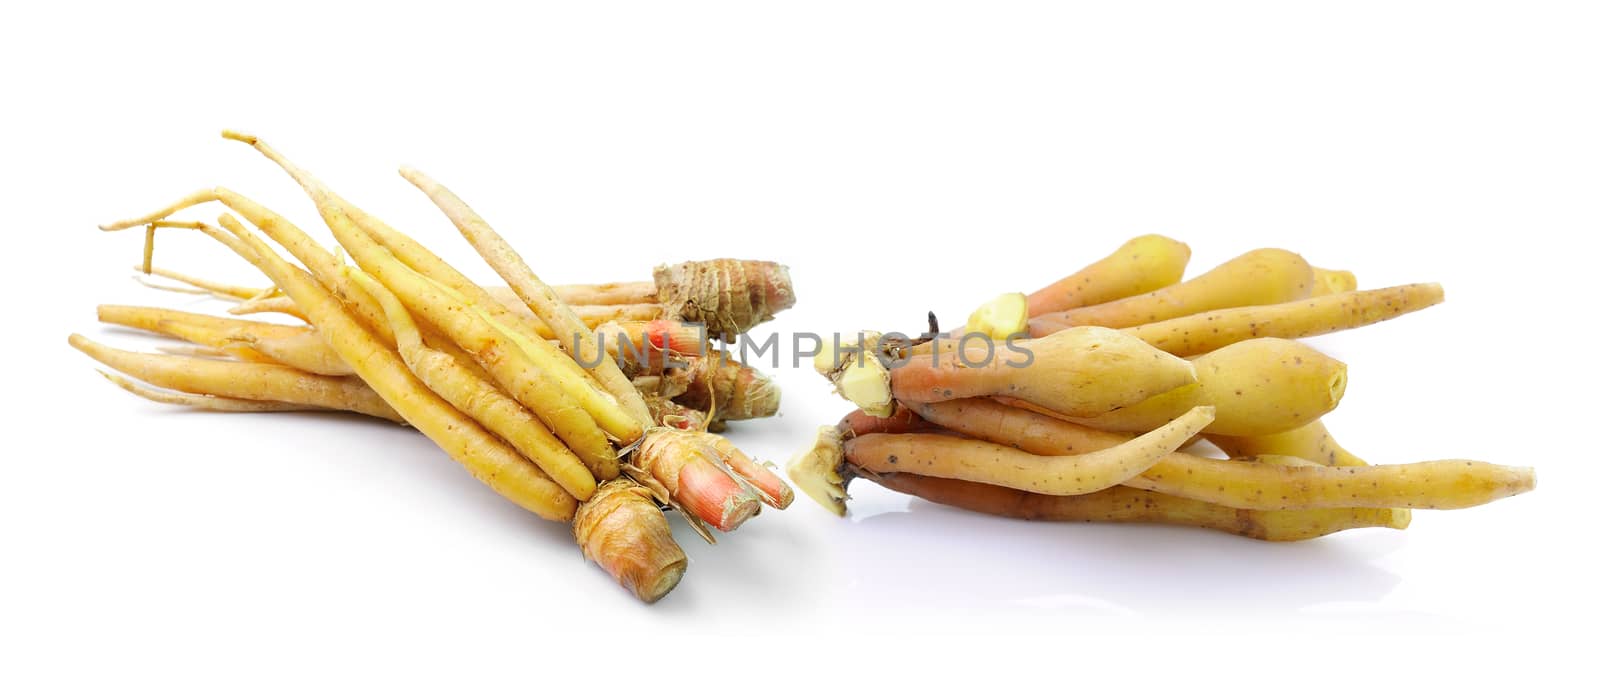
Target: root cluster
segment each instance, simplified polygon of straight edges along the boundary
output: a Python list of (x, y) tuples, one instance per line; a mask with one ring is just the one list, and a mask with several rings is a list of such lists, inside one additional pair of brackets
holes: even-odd
[[(149, 400), (224, 412), (349, 411), (415, 427), (484, 484), (542, 518), (571, 523), (582, 552), (643, 601), (654, 602), (677, 585), (688, 560), (671, 535), (663, 510), (676, 509), (710, 542), (714, 531), (732, 531), (765, 507), (786, 508), (794, 495), (768, 464), (755, 461), (712, 430), (728, 422), (774, 415), (780, 399), (776, 386), (757, 371), (719, 357), (707, 338), (730, 339), (794, 303), (787, 270), (771, 262), (719, 259), (659, 267), (652, 282), (547, 286), (488, 223), (445, 187), (412, 168), (400, 174), (431, 199), (507, 285), (479, 286), (408, 235), (357, 207), (255, 137), (226, 131), (224, 137), (252, 147), (284, 170), (310, 197), (341, 251), (331, 252), (286, 218), (227, 188), (203, 189), (151, 214), (102, 226), (102, 230), (143, 229), (147, 237), (140, 277), (154, 285), (233, 300), (235, 315), (275, 312), (296, 316), (304, 325), (287, 325), (138, 306), (102, 305), (100, 321), (157, 333), (193, 344), (183, 355), (139, 353), (110, 348), (74, 333), (69, 343), (116, 373), (104, 373), (117, 386)], [(158, 229), (197, 231), (233, 250), (267, 277), (265, 286), (232, 286), (153, 266), (152, 250)], [(227, 210), (212, 222), (173, 219), (175, 213), (216, 202)]]
[[(1347, 365), (1295, 340), (1384, 321), (1440, 303), (1444, 293), (1436, 283), (1357, 291), (1354, 273), (1315, 268), (1294, 252), (1269, 248), (1250, 252), (1184, 282), (1189, 248), (1170, 238), (1144, 235), (1109, 256), (1031, 295), (1005, 294), (975, 311), (963, 332), (905, 342), (870, 333), (852, 348), (818, 355), (817, 368), (858, 409), (836, 425), (822, 427), (811, 447), (794, 456), (787, 471), (801, 489), (835, 514), (845, 514), (851, 479), (864, 478), (887, 488), (962, 509), (1032, 520), (1141, 522), (1198, 526), (1268, 541), (1302, 540), (1357, 527), (1406, 528), (1413, 509), (1457, 509), (1479, 505), (1534, 489), (1534, 470), (1461, 459), (1371, 466), (1336, 443), (1320, 419), (1339, 405), (1347, 384)], [(1223, 454), (1206, 455), (1190, 442), (1209, 440)], [(978, 335), (988, 344), (981, 353), (972, 344)]]

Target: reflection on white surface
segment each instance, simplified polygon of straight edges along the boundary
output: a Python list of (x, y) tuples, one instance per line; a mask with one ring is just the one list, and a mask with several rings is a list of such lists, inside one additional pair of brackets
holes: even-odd
[(1037, 610), (1078, 615), (1125, 616), (1265, 616), (1323, 611), (1343, 603), (1379, 603), (1400, 585), (1400, 577), (1376, 563), (1405, 545), (1406, 534), (1382, 529), (1365, 529), (1300, 543), (1267, 543), (1197, 528), (1153, 525), (1029, 522), (976, 514), (893, 494), (860, 480), (854, 485), (850, 534), (839, 560), (850, 584), (844, 597), (862, 600), (858, 604), (909, 612), (936, 607), (976, 610)]

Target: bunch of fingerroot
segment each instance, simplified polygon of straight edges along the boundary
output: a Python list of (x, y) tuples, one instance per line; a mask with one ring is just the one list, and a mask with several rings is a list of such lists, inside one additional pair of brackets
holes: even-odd
[[(728, 339), (794, 303), (786, 269), (773, 263), (730, 260), (686, 263), (658, 269), (658, 283), (609, 283), (590, 286), (547, 286), (492, 227), (451, 191), (415, 169), (400, 172), (434, 203), (506, 285), (479, 286), (412, 237), (359, 208), (254, 136), (225, 131), (224, 137), (252, 147), (278, 166), (308, 195), (339, 247), (332, 252), (284, 216), (224, 187), (200, 190), (148, 215), (102, 226), (103, 230), (144, 229), (146, 242), (141, 272), (240, 303), (234, 313), (282, 312), (305, 322), (285, 324), (143, 307), (104, 305), (100, 320), (185, 340), (189, 344), (166, 354), (121, 351), (73, 334), (71, 344), (108, 368), (106, 377), (125, 390), (155, 401), (229, 412), (349, 411), (410, 425), (492, 490), (542, 518), (570, 523), (582, 552), (642, 601), (655, 602), (679, 584), (689, 561), (672, 536), (664, 510), (676, 509), (703, 538), (735, 529), (767, 507), (786, 508), (794, 494), (769, 464), (754, 460), (708, 427), (723, 420), (762, 417), (776, 412), (777, 388), (740, 365), (698, 357), (703, 335)], [(225, 285), (153, 267), (153, 236), (163, 228), (209, 236), (255, 266), (271, 284), (258, 288)], [(176, 219), (175, 213), (213, 202), (226, 210), (212, 221)], [(619, 334), (637, 339), (633, 347), (619, 347)]]
[(1339, 405), (1347, 384), (1347, 366), (1297, 339), (1375, 324), (1443, 302), (1443, 289), (1432, 282), (1358, 291), (1354, 273), (1317, 268), (1295, 253), (1273, 248), (1251, 251), (1196, 277), (1183, 280), (1190, 248), (1174, 239), (1152, 235), (1133, 239), (1105, 258), (1032, 294), (1010, 293), (983, 304), (960, 331), (909, 338), (868, 332), (857, 344), (817, 356), (817, 368), (858, 410), (819, 431), (815, 442), (793, 458), (787, 471), (801, 489), (838, 516), (847, 512), (848, 484), (856, 477), (937, 503), (989, 514), (1032, 520), (1151, 523), (1195, 526), (1267, 541), (1296, 541), (1363, 527), (1405, 529), (1414, 509), (1463, 509), (1527, 492), (1535, 487), (1534, 469), (1455, 459), (1372, 466), (1338, 444), (1321, 420)]

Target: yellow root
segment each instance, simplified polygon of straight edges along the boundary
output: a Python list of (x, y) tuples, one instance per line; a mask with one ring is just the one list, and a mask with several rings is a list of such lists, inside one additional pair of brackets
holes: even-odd
[(1166, 320), (1212, 310), (1286, 302), (1310, 297), (1313, 286), (1313, 269), (1298, 255), (1279, 249), (1261, 249), (1244, 254), (1196, 278), (1152, 292), (1111, 302), (1043, 315), (1036, 315), (1030, 322), (1031, 335), (1038, 337), (1074, 326), (1091, 325), (1122, 328)]
[(168, 335), (174, 336), (203, 347), (246, 362), (285, 364), (257, 351), (241, 345), (230, 339), (226, 333), (185, 323), (171, 323), (161, 325), (162, 332)]
[(292, 336), (274, 338), (258, 336), (247, 331), (228, 334), (226, 338), (240, 349), (248, 349), (274, 361), (312, 373), (331, 376), (347, 376), (355, 373), (354, 369), (334, 352), (318, 334), (310, 329)]
[[(477, 305), (453, 289), (427, 277), (398, 259), (390, 250), (367, 233), (388, 232), (388, 241), (407, 248), (408, 256), (422, 262), (432, 254), (358, 210), (355, 217), (343, 201), (315, 179), (251, 137), (226, 131), (223, 136), (251, 144), (296, 180), (315, 203), (328, 227), (357, 264), (400, 298), (403, 303), (475, 357), (514, 398), (534, 412), (590, 466), (609, 467), (616, 455), (599, 428), (626, 442), (640, 438), (643, 426), (620, 409), (612, 398), (597, 388), (577, 364), (541, 339), (524, 337), (486, 312), (494, 307)], [(434, 266), (441, 276), (460, 276), (453, 271)], [(350, 291), (372, 299), (355, 285)], [(333, 280), (351, 281), (346, 275)], [(364, 228), (357, 221), (369, 221)]]
[[(147, 271), (143, 271), (143, 267), (134, 267), (142, 273), (157, 276), (188, 285), (203, 293), (213, 295), (223, 299), (244, 300), (252, 298), (262, 293), (264, 289), (233, 285), (212, 281), (157, 267), (152, 267)], [(154, 284), (146, 284), (159, 289), (172, 289), (171, 287)]]
[(1097, 417), (1069, 417), (1072, 421), (1098, 429), (1122, 432), (1142, 432), (1159, 427), (1196, 406), (1215, 406), (1218, 418), (1206, 432), (1217, 434), (1248, 436), (1272, 434), (1302, 427), (1338, 407), (1346, 385), (1346, 365), (1301, 343), (1280, 339), (1252, 339), (1225, 347), (1193, 360), (1197, 381)]
[[(610, 322), (646, 322), (664, 318), (665, 311), (661, 305), (653, 303), (635, 304), (575, 304), (568, 307), (587, 328), (594, 329)], [(512, 313), (527, 317), (534, 321), (533, 334), (540, 338), (554, 340), (558, 338), (558, 333), (540, 320), (533, 312), (509, 287), (490, 287), (485, 289), (489, 296)], [(562, 339), (570, 342), (570, 335)]]
[[(651, 423), (650, 413), (643, 400), (614, 360), (608, 357), (597, 341), (594, 333), (531, 269), (514, 249), (482, 218), (448, 189), (414, 169), (402, 168), (402, 176), (430, 197), (492, 268), (505, 280), (516, 295), (546, 325), (555, 332), (561, 347), (574, 355), (589, 368), (589, 373), (611, 394), (626, 413), (633, 416), (641, 429)], [(484, 302), (494, 302), (484, 294)]]
[[(101, 225), (101, 230), (114, 231), (148, 223), (156, 223), (176, 212), (207, 202), (219, 202), (240, 215), (263, 233), (289, 251), (323, 287), (350, 309), (357, 320), (388, 346), (394, 343), (375, 301), (352, 284), (342, 274), (340, 261), (303, 231), (280, 215), (245, 197), (225, 188), (218, 187), (193, 193), (161, 209), (144, 216)], [(291, 294), (274, 298), (251, 299), (234, 307), (229, 313), (238, 314), (276, 312), (290, 314), (305, 321), (309, 321)], [(177, 223), (167, 222), (173, 227), (185, 227), (206, 232), (206, 224), (195, 222)]]
[(309, 328), (227, 318), (158, 308), (115, 305), (101, 305), (98, 310), (100, 321), (162, 334), (210, 347), (248, 361), (280, 363), (315, 374), (342, 376), (352, 374), (353, 370), (337, 356), (315, 332)]
[(261, 270), (291, 298), (305, 309), (312, 323), (346, 362), (352, 363), (360, 377), (404, 418), (485, 484), (518, 505), (550, 520), (571, 521), (577, 502), (535, 466), (431, 391), (408, 371), (399, 356), (346, 312), (345, 307), (310, 275), (287, 262), (229, 215), (219, 220), (233, 235), (202, 224), (199, 230), (233, 250)]
[(1026, 520), (1168, 524), (1205, 528), (1264, 541), (1296, 541), (1310, 539), (1349, 529), (1372, 527), (1404, 529), (1409, 523), (1400, 516), (1381, 509), (1331, 509), (1284, 511), (1264, 511), (1228, 508), (1195, 500), (1127, 487), (1114, 487), (1088, 494), (1069, 496), (1052, 496), (965, 481), (917, 476), (909, 473), (863, 474), (866, 478), (889, 489), (946, 505), (987, 514)]
[(328, 410), (322, 407), (273, 401), (264, 401), (168, 391), (142, 385), (128, 378), (103, 370), (98, 372), (109, 381), (128, 392), (154, 402), (166, 404), (179, 405), (220, 412), (287, 412)]
[(1027, 297), (1028, 314), (1039, 315), (1105, 303), (1162, 289), (1181, 281), (1190, 257), (1190, 249), (1184, 243), (1158, 235), (1145, 235), (1128, 241), (1109, 256)]
[[(1233, 457), (1295, 457), (1308, 459), (1321, 465), (1337, 467), (1359, 467), (1369, 465), (1366, 461), (1343, 448), (1329, 433), (1324, 424), (1319, 420), (1303, 427), (1273, 435), (1254, 437), (1229, 437), (1218, 435), (1206, 435), (1207, 439)], [(1409, 521), (1409, 509), (1394, 509), (1407, 515), (1404, 520)]]
[(1206, 312), (1130, 328), (1123, 330), (1169, 353), (1181, 356), (1198, 355), (1249, 339), (1267, 337), (1293, 339), (1315, 336), (1374, 324), (1438, 304), (1445, 298), (1440, 284), (1415, 284), (1369, 291), (1349, 292), (1272, 305), (1243, 307)]
[(72, 346), (112, 369), (156, 386), (188, 393), (258, 401), (276, 402), (338, 410), (346, 410), (400, 422), (404, 421), (387, 403), (360, 381), (314, 375), (280, 365), (224, 361), (130, 352), (105, 346), (74, 333), (68, 340)]
[(306, 327), (276, 324), (240, 319), (233, 319), (183, 311), (152, 307), (121, 305), (100, 305), (97, 309), (97, 318), (102, 322), (182, 338), (168, 330), (168, 326), (175, 324), (186, 325), (219, 333), (234, 334), (244, 333), (256, 337), (266, 339), (290, 338), (311, 333)]
[(526, 458), (534, 462), (578, 501), (588, 500), (597, 487), (592, 471), (522, 405), (464, 367), (450, 356), (425, 346), (416, 324), (398, 299), (374, 280), (355, 269), (348, 269), (353, 279), (378, 300), (388, 317), (397, 339), (398, 351), (410, 370), (436, 393), (511, 445)]
[(1167, 425), (1135, 439), (1107, 449), (1075, 455), (1043, 456), (992, 443), (935, 434), (868, 434), (844, 442), (844, 458), (854, 466), (877, 473), (901, 472), (979, 482), (1044, 494), (1061, 495), (1085, 494), (1114, 486), (1135, 477), (1176, 450), (1211, 422), (1214, 412), (1211, 408), (1196, 408)]
[(1367, 466), (1367, 462), (1351, 453), (1338, 444), (1320, 420), (1301, 427), (1276, 434), (1251, 437), (1235, 437), (1207, 434), (1206, 438), (1232, 457), (1242, 457), (1272, 455), (1299, 457), (1313, 461), (1321, 465), (1339, 467), (1352, 467)]
[(494, 300), (480, 287), (418, 242), (338, 195), (313, 176), (290, 161), (257, 137), (232, 131), (224, 131), (222, 137), (249, 145), (280, 168), (301, 186), (317, 207), (325, 222), (331, 227), (337, 220), (329, 216), (336, 207), (341, 216), (415, 272), (454, 291), (501, 323), (527, 337), (534, 338), (537, 321), (510, 312)]
[(595, 476), (605, 480), (615, 476), (616, 453), (593, 417), (579, 402), (572, 393), (598, 392), (587, 378), (560, 367), (562, 360), (573, 369), (577, 365), (543, 341), (518, 341), (517, 336), (442, 286), (417, 274), (369, 239), (347, 219), (335, 215), (330, 225), (357, 264), (397, 297), (411, 311), (422, 318), (463, 349), (471, 353), (503, 389), (547, 424), (589, 467), (601, 469)]
[[(1470, 507), (1529, 491), (1535, 486), (1533, 469), (1456, 460), (1362, 467), (1325, 467), (1310, 461), (1262, 456), (1266, 462), (1244, 462), (1213, 459), (1175, 452), (1123, 484), (1235, 508), (1269, 510), (1360, 507), (1381, 509), (1400, 508), (1449, 509)], [(974, 400), (911, 406), (922, 418), (956, 432), (1041, 455), (1092, 453), (1127, 441), (1126, 436), (1101, 432), (1046, 416), (985, 401)]]
[(154, 347), (158, 353), (191, 357), (229, 360), (234, 359), (232, 355), (226, 351), (210, 347), (190, 345), (166, 345)]
[(658, 299), (656, 285), (652, 282), (625, 282), (588, 285), (565, 285), (552, 287), (556, 295), (563, 303), (574, 306), (583, 305), (620, 305), (657, 303)]
[(228, 313), (239, 316), (254, 314), (284, 314), (306, 322), (305, 315), (291, 299), (283, 296), (273, 296), (275, 297), (255, 298), (245, 300), (228, 309)]
[[(1160, 351), (1139, 340), (1115, 330), (1096, 327), (1079, 327), (1058, 332), (1045, 338), (1017, 342), (1015, 350), (998, 343), (993, 351), (986, 348), (971, 349), (960, 358), (952, 352), (913, 356), (887, 374), (894, 398), (903, 401), (934, 401), (997, 395), (1021, 399), (1067, 415), (1115, 415), (1120, 409), (1168, 392), (1193, 388), (1198, 366)], [(1213, 404), (1197, 402), (1183, 407), (1162, 407), (1173, 414), (1140, 432), (1159, 427), (1193, 408)]]

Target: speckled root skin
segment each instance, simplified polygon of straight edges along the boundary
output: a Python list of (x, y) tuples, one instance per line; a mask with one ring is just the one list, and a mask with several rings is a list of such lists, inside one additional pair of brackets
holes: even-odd
[(777, 313), (794, 305), (795, 293), (787, 268), (774, 262), (730, 259), (715, 259), (660, 266), (653, 270), (658, 299), (665, 309), (667, 318), (690, 322), (704, 323), (711, 335), (727, 341), (772, 318)]
[(1217, 407), (1217, 418), (1207, 433), (1237, 436), (1253, 436), (1279, 433), (1307, 425), (1338, 407), (1346, 387), (1346, 365), (1304, 344), (1289, 340), (1265, 338), (1243, 341), (1193, 359), (1197, 381), (1107, 413), (1090, 417), (1070, 416), (1071, 421), (1106, 431), (1139, 433), (1157, 427), (1196, 406), (1208, 405)]
[(1167, 352), (1181, 356), (1198, 355), (1250, 339), (1267, 337), (1291, 339), (1311, 337), (1375, 324), (1441, 303), (1444, 299), (1444, 291), (1438, 283), (1408, 285), (1365, 291), (1347, 292), (1272, 305), (1244, 307), (1212, 311), (1129, 328), (1124, 331)]
[(1087, 494), (1120, 484), (1142, 473), (1182, 445), (1210, 422), (1214, 413), (1210, 408), (1197, 408), (1165, 426), (1137, 438), (1097, 451), (1072, 455), (1042, 456), (995, 443), (937, 434), (869, 434), (844, 441), (844, 459), (852, 465), (876, 473), (905, 472), (985, 483), (1044, 494), (1061, 495)]
[[(965, 360), (953, 353), (913, 356), (889, 372), (893, 397), (901, 402), (924, 402), (997, 395), (1024, 400), (1064, 415), (1099, 416), (1196, 382), (1195, 366), (1119, 331), (1098, 327), (1081, 327), (1061, 331), (1044, 338), (1018, 342), (1011, 348), (999, 343), (995, 350), (969, 348)], [(1164, 424), (1196, 406), (1189, 405), (1142, 432)]]
[(574, 536), (585, 557), (598, 565), (643, 602), (653, 603), (672, 590), (681, 579), (687, 567), (687, 557), (673, 538), (666, 518), (647, 489), (627, 478), (619, 478), (602, 484), (590, 499), (579, 506), (573, 520)]
[(1266, 305), (1303, 299), (1311, 296), (1316, 281), (1312, 267), (1299, 255), (1281, 249), (1260, 249), (1239, 256), (1194, 279), (1145, 294), (1061, 312), (1034, 315), (1030, 322), (1031, 336), (1041, 337), (1072, 326), (1093, 325), (1122, 328), (1166, 320), (1212, 310), (1255, 305)]
[(1322, 421), (1318, 420), (1302, 427), (1276, 434), (1244, 437), (1207, 434), (1206, 439), (1216, 445), (1231, 457), (1240, 457), (1266, 455), (1280, 455), (1300, 457), (1326, 466), (1343, 467), (1356, 467), (1369, 465), (1366, 461), (1343, 448), (1331, 435)]
[(1190, 248), (1184, 243), (1159, 235), (1145, 235), (1130, 240), (1110, 255), (1081, 270), (1027, 296), (1027, 313), (1036, 315), (1062, 311), (1108, 302), (1157, 290), (1180, 282), (1190, 257)]
[[(1536, 485), (1534, 469), (1460, 460), (1359, 467), (1326, 467), (1313, 461), (1278, 455), (1261, 455), (1252, 459), (1218, 460), (1176, 451), (1122, 484), (1234, 508), (1264, 510), (1364, 507), (1402, 512), (1406, 508), (1449, 509), (1470, 507), (1529, 491)], [(910, 406), (928, 422), (976, 438), (1038, 454), (1055, 455), (1091, 453), (1126, 442), (1127, 436), (1094, 430), (1048, 416), (987, 401), (974, 400)]]
[(1152, 523), (1200, 527), (1265, 541), (1296, 541), (1310, 539), (1345, 530), (1366, 527), (1405, 528), (1410, 515), (1402, 523), (1394, 513), (1376, 509), (1333, 509), (1290, 511), (1260, 511), (1228, 508), (1195, 500), (1121, 486), (1076, 496), (1050, 496), (979, 483), (901, 473), (883, 474), (861, 473), (861, 476), (887, 488), (941, 504), (987, 514), (1027, 520), (1097, 522)]

